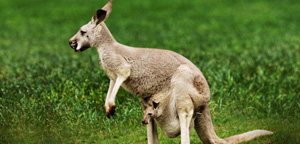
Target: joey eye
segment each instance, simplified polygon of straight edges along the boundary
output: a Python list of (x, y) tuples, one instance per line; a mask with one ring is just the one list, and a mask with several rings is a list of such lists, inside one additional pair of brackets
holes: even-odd
[(147, 114), (151, 116), (152, 114), (153, 113), (149, 113)]
[(87, 32), (85, 31), (81, 31), (83, 30), (80, 31), (81, 35), (83, 35)]

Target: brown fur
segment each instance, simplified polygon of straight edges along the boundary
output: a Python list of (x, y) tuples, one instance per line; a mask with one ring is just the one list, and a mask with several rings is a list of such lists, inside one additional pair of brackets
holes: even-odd
[(204, 94), (203, 84), (204, 86), (203, 80), (201, 80), (200, 76), (196, 76), (193, 81), (194, 86), (197, 90), (199, 93), (200, 94)]

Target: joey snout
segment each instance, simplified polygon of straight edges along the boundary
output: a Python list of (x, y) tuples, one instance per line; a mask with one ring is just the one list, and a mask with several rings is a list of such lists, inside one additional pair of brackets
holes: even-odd
[(143, 120), (142, 121), (143, 124), (147, 125), (151, 120), (152, 113), (146, 113), (144, 116)]
[(147, 125), (149, 122), (145, 119), (143, 119), (142, 122), (143, 124)]
[(143, 124), (147, 125), (150, 121), (151, 117), (150, 119), (150, 116), (145, 116), (142, 121)]

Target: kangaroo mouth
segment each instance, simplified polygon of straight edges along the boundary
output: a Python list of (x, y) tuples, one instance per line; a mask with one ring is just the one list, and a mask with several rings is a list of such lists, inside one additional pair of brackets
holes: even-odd
[(75, 50), (74, 48), (75, 52), (80, 52), (84, 51), (89, 48), (90, 48), (90, 45), (84, 45), (79, 49), (78, 49), (75, 48)]

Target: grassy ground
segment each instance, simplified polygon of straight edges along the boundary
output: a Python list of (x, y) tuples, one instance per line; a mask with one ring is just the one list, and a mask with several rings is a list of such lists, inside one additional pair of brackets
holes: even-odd
[[(106, 23), (114, 36), (119, 42), (132, 46), (161, 48), (173, 50), (185, 56), (198, 66), (206, 77), (211, 87), (212, 97), (210, 105), (216, 132), (221, 137), (225, 137), (254, 129), (266, 129), (276, 132), (273, 136), (258, 139), (249, 143), (300, 143), (300, 68), (299, 42), (300, 38), (300, 1), (294, 1), (242, 0), (238, 1), (228, 0), (200, 0), (194, 1), (172, 0), (133, 0), (127, 1), (115, 0), (112, 14)], [(116, 115), (110, 119), (105, 117), (103, 105), (109, 81), (98, 64), (98, 57), (96, 49), (92, 48), (82, 53), (74, 53), (68, 45), (68, 39), (84, 24), (88, 22), (96, 10), (107, 2), (103, 0), (75, 1), (67, 0), (8, 0), (1, 0), (0, 5), (0, 25), (1, 29), (0, 44), (0, 143), (146, 143), (146, 127), (141, 124), (142, 114), (141, 107), (137, 98), (122, 90), (118, 92)], [(179, 143), (180, 138), (169, 139), (159, 130), (159, 138), (162, 143)], [(191, 134), (192, 143), (201, 143), (194, 130)]]

